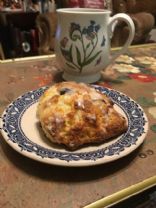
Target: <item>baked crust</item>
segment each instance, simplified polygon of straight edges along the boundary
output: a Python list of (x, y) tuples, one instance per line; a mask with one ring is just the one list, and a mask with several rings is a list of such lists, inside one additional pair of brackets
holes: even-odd
[(63, 144), (71, 150), (74, 150), (81, 146), (85, 144), (100, 143), (105, 141), (110, 138), (115, 137), (121, 134), (127, 130), (127, 124), (125, 118), (116, 111), (113, 107), (113, 103), (107, 96), (96, 90), (92, 87), (83, 83), (69, 82), (61, 82), (55, 84), (47, 90), (45, 92), (40, 98), (37, 113), (40, 122), (43, 130), (48, 138), (53, 142), (59, 144)]

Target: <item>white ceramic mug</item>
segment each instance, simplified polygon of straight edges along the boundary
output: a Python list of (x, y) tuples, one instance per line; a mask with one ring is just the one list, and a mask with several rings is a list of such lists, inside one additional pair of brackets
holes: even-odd
[[(123, 13), (116, 14), (112, 18), (110, 15), (111, 12), (108, 10), (97, 9), (77, 8), (66, 8), (62, 9), (58, 9), (57, 12), (58, 21), (55, 39), (55, 51), (56, 57), (59, 63), (63, 70), (63, 78), (68, 81), (71, 80), (79, 82), (91, 83), (95, 82), (99, 80), (101, 76), (101, 70), (107, 66), (117, 57), (125, 52), (132, 41), (134, 37), (135, 28), (133, 22), (129, 16)], [(118, 20), (122, 20), (126, 22), (129, 28), (129, 35), (126, 42), (122, 48), (116, 54), (112, 56), (110, 50), (110, 40), (112, 36), (112, 30), (114, 23)]]

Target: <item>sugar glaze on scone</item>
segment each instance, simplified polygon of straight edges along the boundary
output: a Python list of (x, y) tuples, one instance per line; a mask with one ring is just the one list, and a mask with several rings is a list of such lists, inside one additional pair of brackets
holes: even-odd
[(113, 109), (113, 102), (105, 95), (103, 93), (99, 92), (92, 87), (83, 83), (69, 82), (61, 82), (55, 84), (47, 90), (45, 92), (40, 98), (37, 113), (40, 122), (43, 130), (48, 138), (53, 142), (59, 144), (63, 144), (70, 149), (74, 150), (81, 146), (85, 144), (100, 143), (105, 141), (110, 138), (115, 137), (121, 134), (127, 130), (127, 124), (125, 118)]

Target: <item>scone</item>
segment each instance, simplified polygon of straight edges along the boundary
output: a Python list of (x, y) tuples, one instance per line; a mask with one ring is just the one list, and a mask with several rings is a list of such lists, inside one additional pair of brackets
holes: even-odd
[(41, 97), (38, 105), (37, 114), (43, 130), (48, 138), (54, 143), (63, 144), (71, 150), (75, 150), (85, 144), (100, 143), (105, 141), (110, 138), (115, 137), (123, 133), (127, 128), (127, 124), (125, 118), (115, 111), (113, 107), (113, 102), (105, 95), (99, 92), (92, 87), (88, 85), (82, 83), (70, 82), (61, 82), (56, 84), (55, 84), (47, 90), (45, 92)]

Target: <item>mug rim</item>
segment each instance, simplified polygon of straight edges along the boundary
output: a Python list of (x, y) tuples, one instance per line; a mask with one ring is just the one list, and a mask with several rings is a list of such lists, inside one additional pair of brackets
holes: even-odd
[(61, 9), (56, 9), (56, 12), (60, 13), (69, 14), (81, 14), (79, 13), (84, 14), (110, 14), (111, 12), (110, 10), (106, 9), (102, 9), (86, 8), (59, 8)]

